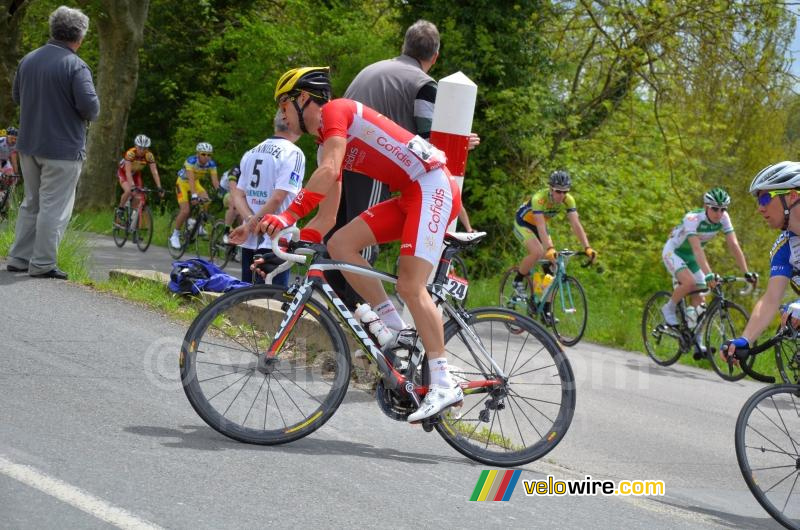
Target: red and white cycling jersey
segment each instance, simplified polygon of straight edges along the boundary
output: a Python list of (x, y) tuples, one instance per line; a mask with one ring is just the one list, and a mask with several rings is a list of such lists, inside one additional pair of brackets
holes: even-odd
[(320, 130), (320, 142), (332, 137), (342, 137), (347, 139), (346, 151), (342, 164), (342, 169), (366, 175), (388, 185), (391, 191), (403, 189), (410, 183), (416, 181), (431, 170), (444, 167), (446, 163), (446, 157), (443, 152), (433, 146), (422, 138), (406, 130), (378, 112), (358, 102), (344, 98), (331, 101), (322, 107), (322, 124)]

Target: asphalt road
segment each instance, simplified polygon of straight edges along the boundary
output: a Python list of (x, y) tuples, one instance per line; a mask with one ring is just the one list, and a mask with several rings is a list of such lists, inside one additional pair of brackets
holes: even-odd
[[(739, 474), (733, 447), (733, 430), (738, 409), (759, 386), (752, 382), (724, 383), (712, 373), (686, 367), (659, 368), (642, 355), (585, 344), (567, 351), (578, 382), (576, 415), (563, 442), (543, 460), (522, 467), (521, 479), (509, 502), (468, 502), (484, 466), (468, 461), (437, 436), (384, 417), (368, 393), (352, 388), (335, 417), (308, 438), (284, 446), (259, 448), (231, 441), (206, 426), (189, 406), (178, 380), (177, 353), (186, 325), (119, 299), (72, 284), (8, 273), (0, 262), (0, 338), (0, 513), (9, 528), (120, 527), (128, 528), (303, 527), (382, 526), (543, 527), (572, 528), (777, 527), (752, 498)], [(549, 474), (557, 479), (656, 479), (666, 483), (665, 497), (527, 497), (521, 480), (544, 479)]]

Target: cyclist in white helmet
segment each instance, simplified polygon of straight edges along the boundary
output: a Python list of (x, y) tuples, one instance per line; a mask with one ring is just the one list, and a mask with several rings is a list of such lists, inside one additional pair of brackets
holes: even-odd
[[(176, 182), (176, 195), (180, 210), (176, 218), (176, 224), (169, 241), (170, 245), (174, 248), (180, 248), (180, 231), (190, 212), (190, 201), (194, 202), (199, 198), (208, 199), (208, 195), (201, 183), (203, 177), (209, 177), (215, 190), (219, 190), (220, 185), (217, 173), (217, 166), (212, 157), (213, 153), (213, 148), (211, 144), (206, 142), (199, 142), (196, 147), (196, 153), (188, 157), (178, 175)], [(201, 225), (198, 232), (202, 236), (207, 235)]]
[(134, 140), (134, 147), (127, 150), (119, 163), (117, 175), (119, 183), (123, 191), (117, 211), (117, 219), (121, 224), (124, 211), (124, 207), (131, 194), (131, 187), (143, 187), (142, 170), (145, 166), (149, 167), (160, 196), (164, 197), (164, 191), (162, 187), (154, 155), (149, 149), (151, 142), (150, 138), (143, 134), (138, 134)]
[[(800, 208), (796, 208), (800, 203), (800, 162), (785, 161), (765, 167), (754, 177), (749, 190), (756, 198), (759, 212), (770, 227), (781, 231), (770, 251), (770, 276), (766, 291), (753, 307), (750, 318), (741, 336), (726, 343), (720, 351), (722, 357), (726, 358), (736, 353), (736, 357), (743, 359), (754, 342), (769, 325), (779, 309), (787, 287), (791, 286), (796, 293), (800, 294)], [(800, 299), (786, 307), (782, 316), (782, 323), (786, 324), (787, 320), (791, 319), (791, 324), (797, 328), (800, 323)]]

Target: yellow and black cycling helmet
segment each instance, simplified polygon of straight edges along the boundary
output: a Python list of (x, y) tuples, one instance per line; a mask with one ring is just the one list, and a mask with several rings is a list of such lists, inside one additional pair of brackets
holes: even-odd
[(330, 67), (301, 67), (292, 69), (284, 73), (277, 82), (274, 97), (277, 102), (282, 95), (294, 96), (305, 90), (316, 100), (328, 101), (331, 97)]

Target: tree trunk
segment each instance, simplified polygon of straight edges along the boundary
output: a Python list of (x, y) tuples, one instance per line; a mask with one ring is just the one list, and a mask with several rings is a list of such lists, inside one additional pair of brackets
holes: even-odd
[(16, 116), (15, 105), (11, 97), (13, 79), (17, 65), (21, 57), (20, 49), (21, 33), (21, 24), (30, 0), (0, 0), (0, 16), (4, 22), (0, 27), (0, 128), (4, 128), (13, 123)]
[(99, 63), (97, 75), (97, 88), (100, 101), (100, 114), (98, 120), (89, 129), (87, 156), (77, 191), (76, 209), (97, 209), (107, 207), (115, 202), (117, 164), (122, 155), (129, 111), (134, 99), (137, 87), (139, 66), (139, 51), (143, 41), (143, 34), (150, 0), (97, 0), (92, 5), (98, 7), (91, 21), (90, 32), (92, 25), (97, 29), (99, 37)]

